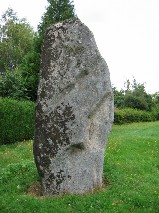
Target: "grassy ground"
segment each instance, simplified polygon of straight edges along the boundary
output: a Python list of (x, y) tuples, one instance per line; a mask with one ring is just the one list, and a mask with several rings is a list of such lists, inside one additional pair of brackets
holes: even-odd
[(87, 213), (90, 212), (99, 213), (97, 212), (108, 213), (114, 212), (121, 213), (133, 212), (138, 213), (159, 213), (159, 122), (153, 122), (149, 123), (138, 123), (118, 126), (114, 126), (109, 138), (106, 151), (104, 167), (104, 175), (108, 182), (106, 188), (93, 194), (79, 195), (66, 195), (61, 197), (49, 198), (37, 197), (27, 193), (28, 188), (39, 179), (36, 170), (33, 159), (32, 150), (32, 141), (28, 141), (0, 147), (0, 166), (1, 170), (0, 179), (1, 183), (0, 194), (0, 212), (5, 213), (63, 213), (72, 212), (76, 213), (81, 212)]

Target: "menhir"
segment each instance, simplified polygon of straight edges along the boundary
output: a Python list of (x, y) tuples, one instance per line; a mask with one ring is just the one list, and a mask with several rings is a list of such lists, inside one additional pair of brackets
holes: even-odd
[(47, 29), (42, 50), (40, 77), (40, 81), (38, 91), (38, 95), (35, 120), (35, 130), (34, 153), (35, 160), (38, 171), (41, 178), (42, 190), (43, 195), (52, 195), (68, 193), (84, 193), (102, 186), (103, 165), (105, 148), (106, 142), (111, 129), (114, 114), (113, 105), (113, 95), (110, 80), (109, 71), (106, 63), (100, 54), (96, 45), (93, 35), (87, 27), (78, 20), (68, 20), (54, 25)]

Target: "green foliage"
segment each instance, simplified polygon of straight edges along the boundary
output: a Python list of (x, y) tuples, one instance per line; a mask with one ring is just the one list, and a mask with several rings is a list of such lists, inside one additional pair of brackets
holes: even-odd
[(120, 107), (119, 108), (122, 107), (123, 105), (125, 93), (124, 90), (122, 90), (118, 91), (116, 87), (111, 88), (113, 89), (114, 97), (114, 103), (115, 107), (118, 107), (116, 108)]
[(30, 99), (34, 101), (36, 100), (38, 83), (39, 79), (40, 61), (40, 59), (41, 49), (46, 29), (51, 25), (64, 20), (75, 17), (74, 11), (74, 7), (71, 0), (48, 0), (49, 5), (48, 6), (46, 10), (46, 11), (42, 17), (42, 20), (38, 27), (38, 32), (35, 36), (34, 39), (34, 43), (32, 51), (27, 54), (24, 58), (22, 63), (20, 67), (22, 74), (24, 78), (24, 84), (27, 91), (26, 96), (30, 97)]
[(145, 88), (144, 83), (142, 84), (138, 83), (135, 79), (133, 79), (133, 83), (129, 83), (131, 82), (128, 80), (125, 92), (125, 96), (124, 100), (123, 107), (130, 107), (136, 109), (142, 110), (146, 110), (150, 111), (153, 106), (153, 101), (151, 95), (147, 94)]
[(152, 115), (155, 119), (155, 120), (159, 120), (159, 103), (155, 104), (155, 105), (152, 109), (151, 111)]
[(83, 195), (69, 195), (53, 197), (40, 197), (27, 193), (28, 189), (36, 181), (38, 181), (38, 175), (33, 161), (32, 148), (32, 142), (28, 141), (12, 144), (0, 146), (0, 163), (1, 171), (0, 180), (1, 184), (0, 191), (0, 198), (1, 202), (0, 209), (2, 213), (12, 212), (21, 213), (28, 213), (32, 212), (45, 213), (55, 212), (62, 213), (66, 213), (70, 212), (75, 213), (79, 212), (88, 213), (108, 212), (111, 213), (120, 212), (125, 213), (130, 212), (145, 213), (150, 212), (157, 213), (159, 208), (159, 202), (158, 198), (159, 194), (159, 167), (158, 163), (159, 147), (159, 122), (153, 122), (149, 123), (138, 123), (123, 125), (114, 125), (107, 144), (104, 165), (104, 176), (106, 180), (106, 186), (102, 190), (95, 193), (90, 193)]
[(114, 103), (115, 107), (114, 122), (118, 124), (134, 122), (150, 121), (159, 120), (159, 96), (157, 91), (153, 96), (147, 93), (146, 93), (144, 84), (137, 83), (137, 82), (134, 78), (132, 84), (128, 79), (125, 85), (125, 89), (123, 90), (118, 91), (115, 87), (113, 88), (114, 96)]
[(119, 124), (135, 122), (144, 122), (157, 120), (154, 113), (141, 110), (134, 109), (130, 108), (118, 109), (116, 107), (114, 114), (114, 123)]
[[(1, 72), (0, 81), (0, 96), (5, 97), (10, 97), (18, 99), (28, 99), (35, 100), (36, 98), (34, 94), (37, 89), (38, 75), (35, 75), (33, 70), (37, 65), (39, 68), (40, 56), (38, 56), (38, 66), (37, 61), (34, 55), (34, 60), (32, 64), (30, 60), (30, 55), (33, 54), (34, 34), (33, 30), (30, 26), (25, 19), (18, 19), (15, 12), (10, 8), (2, 15), (2, 18), (0, 24), (0, 74)], [(29, 58), (27, 64), (26, 63), (27, 58)], [(31, 67), (33, 69), (30, 71)]]
[(125, 96), (123, 103), (123, 107), (126, 108), (130, 108), (142, 110), (147, 110), (149, 109), (148, 104), (144, 98), (140, 96), (136, 96), (132, 94), (134, 93), (126, 95)]
[(156, 92), (156, 93), (152, 95), (152, 98), (155, 104), (159, 104), (159, 92)]
[(9, 8), (2, 16), (0, 23), (0, 71), (2, 73), (4, 73), (6, 69), (11, 70), (13, 71), (22, 61), (24, 56), (30, 51), (33, 45), (33, 41), (34, 35), (33, 29), (30, 26), (26, 21), (25, 19), (18, 19), (15, 12), (11, 9)]
[(123, 90), (118, 91), (116, 88), (113, 88), (114, 94), (114, 101), (115, 107), (120, 108), (130, 108), (142, 110), (151, 111), (151, 110), (154, 106), (154, 101), (152, 95), (148, 94), (145, 89), (144, 82), (143, 84), (137, 83), (137, 82), (134, 78), (132, 84), (128, 79), (127, 82), (125, 84), (125, 89)]
[(3, 97), (9, 97), (17, 99), (29, 99), (26, 93), (26, 90), (23, 79), (22, 78), (21, 73), (19, 73), (19, 71), (17, 68), (13, 71), (15, 72), (6, 71), (5, 73), (6, 74), (0, 75), (0, 96)]
[(40, 59), (40, 54), (34, 51), (31, 51), (25, 56), (21, 65), (19, 68), (20, 71), (23, 79), (23, 82), (25, 90), (25, 97), (29, 97), (31, 99), (29, 100), (35, 101), (37, 96), (37, 91), (39, 79), (39, 75)]
[(37, 91), (39, 79), (40, 61), (41, 48), (45, 32), (47, 28), (51, 25), (63, 20), (71, 18), (75, 18), (73, 2), (69, 0), (48, 0), (49, 4), (46, 11), (42, 17), (42, 20), (38, 27), (38, 33), (35, 34), (30, 26), (25, 19), (18, 19), (15, 12), (10, 8), (3, 14), (0, 24), (0, 71), (2, 75), (0, 77), (0, 96), (5, 97), (12, 97), (18, 99), (29, 99), (35, 102), (37, 95)]
[(33, 138), (34, 132), (34, 103), (29, 101), (20, 101), (7, 98), (0, 98), (0, 144), (14, 143), (15, 142)]
[(47, 0), (49, 4), (46, 10), (46, 11), (42, 17), (42, 22), (39, 24), (38, 29), (39, 37), (42, 37), (43, 39), (46, 30), (50, 25), (63, 21), (67, 19), (75, 18), (74, 6), (72, 2), (73, 1), (67, 0)]

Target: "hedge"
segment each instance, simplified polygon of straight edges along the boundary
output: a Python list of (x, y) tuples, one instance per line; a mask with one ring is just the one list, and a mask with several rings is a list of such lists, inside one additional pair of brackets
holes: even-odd
[[(32, 139), (34, 134), (34, 119), (35, 103), (30, 101), (19, 101), (14, 99), (8, 98), (4, 98), (0, 97), (0, 144), (5, 144), (12, 143), (29, 139)], [(129, 108), (119, 109), (115, 109), (114, 116), (114, 123), (117, 124), (121, 124), (135, 122), (139, 122), (152, 121), (159, 120), (159, 106), (155, 108), (150, 112)]]
[(153, 112), (151, 112), (140, 110), (129, 108), (125, 108), (123, 109), (115, 109), (114, 116), (114, 123), (116, 124), (120, 124), (136, 122), (142, 122), (153, 121), (158, 120), (157, 115)]
[(20, 101), (8, 98), (4, 98), (0, 97), (0, 144), (5, 144), (12, 143), (29, 139), (32, 139), (34, 134), (34, 111), (35, 105), (33, 102), (29, 101)]

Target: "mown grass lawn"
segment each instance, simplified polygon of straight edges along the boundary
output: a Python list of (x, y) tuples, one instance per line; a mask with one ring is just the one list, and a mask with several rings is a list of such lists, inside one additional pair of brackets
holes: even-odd
[(132, 212), (139, 213), (159, 213), (159, 122), (153, 122), (149, 123), (137, 123), (119, 126), (114, 125), (107, 144), (104, 167), (104, 176), (107, 180), (107, 184), (105, 188), (93, 194), (79, 195), (67, 195), (59, 197), (46, 198), (42, 197), (37, 197), (27, 193), (28, 188), (35, 182), (38, 181), (38, 175), (34, 164), (32, 152), (32, 141), (28, 141), (17, 143), (13, 145), (5, 145), (0, 147), (0, 166), (1, 170), (0, 179), (1, 184), (0, 189), (0, 212), (5, 213), (63, 213), (72, 212), (76, 213), (80, 212), (109, 213), (113, 212), (122, 213)]

